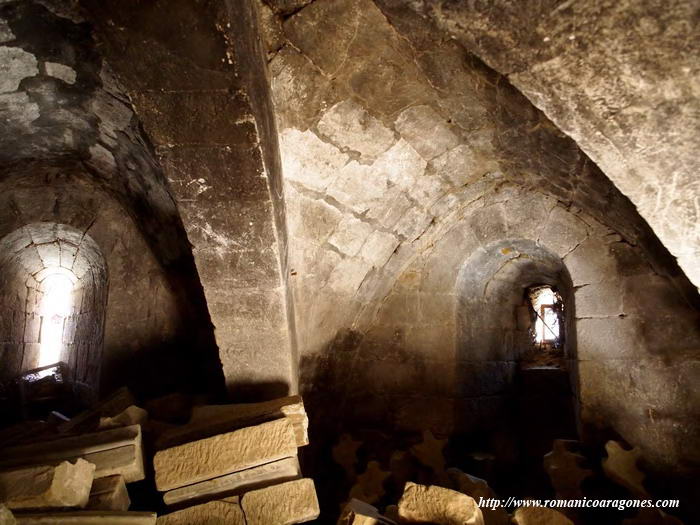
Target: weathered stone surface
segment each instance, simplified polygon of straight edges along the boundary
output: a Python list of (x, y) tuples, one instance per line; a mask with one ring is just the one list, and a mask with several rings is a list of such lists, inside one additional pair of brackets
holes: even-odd
[(623, 314), (623, 294), (618, 283), (612, 282), (610, 283), (596, 283), (587, 285), (580, 287), (575, 290), (576, 309), (576, 315), (581, 318), (590, 317), (615, 317)]
[(235, 497), (227, 500), (214, 501), (194, 506), (168, 514), (159, 516), (156, 523), (160, 525), (212, 525), (217, 524), (246, 525), (246, 520), (242, 510)]
[(551, 250), (559, 256), (563, 257), (573, 250), (583, 241), (588, 237), (588, 229), (583, 221), (574, 215), (565, 211), (560, 207), (554, 207), (548, 216), (545, 224), (539, 234), (539, 241), (547, 248)]
[(402, 521), (415, 522), (424, 522), (437, 523), (441, 525), (484, 525), (482, 513), (474, 499), (464, 494), (437, 486), (426, 486), (408, 482), (405, 487), (404, 492), (398, 505), (399, 515)]
[(607, 442), (605, 446), (607, 457), (602, 460), (602, 464), (603, 470), (607, 477), (628, 489), (634, 495), (641, 498), (647, 498), (648, 494), (643, 483), (646, 475), (638, 469), (637, 462), (641, 456), (641, 451), (636, 448), (629, 450), (625, 450), (620, 443), (611, 440)]
[(305, 411), (303, 401), (300, 396), (289, 396), (287, 397), (259, 403), (195, 406), (192, 410), (190, 421), (187, 425), (175, 428), (165, 433), (158, 440), (156, 445), (160, 448), (165, 448), (207, 437), (217, 434), (285, 417), (289, 419), (293, 426), (298, 446), (308, 445), (308, 418)]
[(15, 525), (17, 522), (14, 517), (12, 512), (4, 505), (0, 504), (0, 525)]
[(77, 76), (77, 74), (75, 70), (69, 66), (63, 64), (52, 62), (46, 62), (44, 66), (48, 75), (59, 79), (69, 84), (75, 84)]
[(376, 268), (380, 268), (384, 266), (392, 255), (400, 242), (399, 238), (392, 234), (374, 230), (366, 239), (360, 251), (360, 256), (372, 264)]
[(369, 461), (364, 472), (357, 476), (355, 484), (351, 488), (349, 492), (349, 497), (361, 500), (367, 503), (371, 504), (379, 501), (386, 492), (384, 487), (384, 483), (391, 474), (390, 472), (384, 471), (378, 461)]
[(88, 500), (94, 476), (95, 466), (79, 458), (74, 464), (63, 462), (56, 466), (49, 466), (29, 467), (16, 470), (0, 472), (0, 502), (11, 509), (32, 509), (66, 507), (84, 507)]
[(395, 524), (395, 522), (380, 514), (377, 508), (362, 501), (355, 499), (351, 499), (344, 507), (338, 520), (337, 525), (388, 525)]
[[(289, 45), (275, 58), (278, 67), (273, 69), (273, 91), (282, 136), (305, 135), (305, 140), (319, 144), (306, 172), (299, 166), (308, 153), (300, 140), (295, 147), (282, 147), (282, 159), (301, 178), (322, 180), (312, 191), (299, 191), (301, 184), (293, 183), (295, 191), (287, 193), (288, 214), (300, 215), (290, 248), (290, 263), (303, 274), (324, 277), (324, 286), (308, 286), (312, 278), (293, 280), (302, 353), (309, 365), (306, 385), (314, 384), (312, 363), (324, 363), (323, 373), (335, 367), (335, 358), (326, 353), (335, 336), (349, 327), (366, 340), (381, 329), (368, 325), (395, 301), (385, 300), (400, 277), (395, 272), (415, 256), (415, 269), (437, 276), (445, 296), (426, 294), (413, 300), (405, 309), (443, 320), (439, 323), (404, 322), (394, 330), (384, 327), (380, 339), (364, 345), (380, 348), (392, 346), (397, 354), (417, 357), (416, 345), (431, 363), (437, 358), (472, 360), (481, 349), (500, 348), (499, 358), (513, 359), (521, 343), (513, 332), (496, 329), (492, 340), (465, 344), (457, 351), (447, 342), (455, 339), (456, 316), (452, 310), (460, 295), (455, 289), (456, 270), (474, 247), (468, 243), (447, 248), (429, 264), (423, 258), (424, 251), (447, 230), (476, 231), (476, 245), (511, 238), (529, 239), (561, 258), (607, 225), (631, 239), (645, 229), (634, 209), (574, 144), (500, 77), (466, 55), (463, 48), (427, 26), (424, 19), (409, 12), (422, 2), (339, 1), (313, 3), (283, 22)], [(349, 120), (367, 112), (401, 138), (372, 162), (355, 153), (332, 168), (330, 164), (343, 149), (317, 126), (332, 120), (347, 104)], [(388, 247), (396, 241), (395, 249), (379, 264), (364, 255), (371, 236), (355, 256), (362, 234), (335, 235), (332, 245), (318, 244), (310, 216), (316, 213), (312, 202), (331, 203), (345, 218), (342, 223), (351, 225), (353, 219), (366, 218)], [(402, 378), (378, 386), (367, 381), (368, 374), (355, 373), (350, 388), (338, 387), (340, 397), (369, 389), (384, 390), (380, 405), (387, 415), (396, 413), (397, 391), (424, 384), (422, 368), (432, 368), (413, 358), (402, 360)], [(602, 283), (617, 271), (597, 244), (580, 252), (597, 267), (593, 273), (571, 257), (575, 285), (587, 284), (590, 274)], [(488, 200), (488, 211), (473, 216), (467, 205)], [(362, 369), (387, 365), (376, 359), (364, 361)], [(455, 417), (445, 408), (446, 420), (437, 425), (447, 429)], [(441, 300), (447, 305), (433, 312), (429, 306)], [(457, 379), (459, 389), (480, 390)], [(443, 396), (442, 407), (453, 402), (454, 396)], [(393, 67), (404, 77), (394, 84)], [(616, 301), (604, 310), (607, 314), (619, 307)], [(461, 369), (461, 365), (442, 364), (443, 368)], [(429, 15), (440, 11), (429, 6)], [(380, 158), (388, 160), (379, 170)], [(522, 260), (513, 266), (525, 268)], [(507, 186), (514, 181), (520, 189)]]
[(0, 43), (4, 43), (12, 40), (16, 37), (7, 23), (4, 19), (0, 19)]
[(383, 125), (381, 121), (371, 116), (363, 107), (353, 100), (345, 100), (330, 108), (323, 116), (318, 123), (318, 130), (340, 148), (352, 150), (360, 153), (363, 159), (371, 162), (392, 146), (395, 141), (394, 134), (391, 130)]
[(123, 475), (114, 475), (101, 478), (94, 480), (90, 492), (89, 499), (85, 509), (96, 510), (127, 511), (131, 503)]
[(188, 443), (156, 452), (154, 459), (155, 479), (158, 490), (165, 491), (207, 480), (284, 458), (296, 455), (297, 446), (293, 425), (287, 418), (277, 420)]
[[(203, 291), (214, 332), (221, 365), (229, 389), (239, 389), (241, 398), (273, 398), (296, 391), (292, 303), (287, 288), (286, 223), (274, 117), (266, 83), (266, 64), (259, 40), (257, 11), (253, 2), (238, 3), (235, 10), (222, 3), (184, 4), (169, 10), (166, 19), (153, 5), (135, 4), (128, 10), (101, 2), (86, 1), (84, 6), (101, 35), (102, 49), (137, 108), (142, 125), (157, 150), (166, 176), (170, 179), (169, 189), (179, 212), (173, 222), (182, 225), (187, 234), (199, 278), (200, 298)], [(270, 304), (280, 315), (268, 316)], [(172, 39), (173, 34), (188, 34), (188, 38)], [(266, 362), (261, 366), (253, 366), (263, 355)]]
[(246, 493), (242, 498), (241, 504), (246, 518), (247, 525), (287, 525), (310, 521), (318, 517), (320, 512), (313, 480), (306, 478), (284, 483)]
[(484, 163), (478, 159), (471, 146), (465, 144), (461, 144), (448, 150), (431, 160), (428, 166), (430, 170), (447, 180), (457, 188), (474, 181), (483, 175), (488, 170), (488, 165), (484, 166)]
[(572, 452), (570, 448), (579, 442), (573, 441), (556, 439), (553, 443), (553, 450), (544, 456), (544, 467), (550, 478), (552, 486), (556, 493), (557, 497), (565, 499), (574, 499), (583, 497), (581, 490), (581, 484), (583, 480), (593, 475), (592, 470), (582, 468), (581, 463), (586, 459), (582, 455)]
[(255, 489), (262, 488), (279, 483), (299, 479), (302, 475), (297, 457), (290, 457), (255, 467), (172, 490), (163, 494), (163, 500), (168, 505), (172, 505), (187, 501), (196, 501), (202, 498), (222, 497), (235, 495)]
[(328, 240), (329, 244), (345, 255), (352, 257), (358, 253), (373, 230), (373, 227), (365, 221), (358, 219), (353, 216), (347, 216), (340, 222), (335, 230)]
[(87, 502), (95, 471), (95, 465), (79, 458), (74, 464), (63, 462), (56, 466), (29, 467), (21, 469), (0, 472), (0, 502), (11, 509), (31, 509), (65, 507), (84, 507)]
[(314, 0), (264, 0), (274, 11), (276, 13), (282, 15), (288, 15), (297, 11), (301, 9), (308, 4)]
[(332, 457), (335, 462), (343, 468), (347, 480), (354, 480), (356, 475), (356, 467), (358, 460), (357, 453), (358, 449), (362, 446), (362, 442), (358, 440), (354, 440), (350, 434), (345, 433), (340, 436), (338, 443), (333, 446), (332, 453)]
[(617, 269), (615, 260), (611, 253), (611, 248), (604, 238), (598, 237), (588, 237), (564, 257), (564, 261), (573, 281), (574, 286), (580, 286), (593, 283), (597, 283), (610, 281), (610, 276), (615, 274)]
[[(486, 499), (498, 497), (485, 480), (470, 475), (453, 468), (449, 468), (446, 472), (452, 481), (455, 489), (469, 496), (478, 502), (483, 498)], [(495, 508), (482, 505), (481, 509), (483, 516), (485, 525), (509, 525), (511, 520), (510, 516), (504, 508), (500, 507)]]
[(98, 426), (99, 430), (135, 425), (135, 424), (142, 425), (148, 421), (148, 412), (140, 407), (133, 405), (131, 405), (122, 412), (112, 417), (101, 417)]
[(0, 46), (0, 87), (0, 93), (12, 92), (18, 89), (22, 79), (38, 74), (37, 61), (36, 57), (32, 54), (20, 48), (12, 47)]
[[(697, 69), (693, 61), (700, 47), (700, 42), (692, 26), (693, 2), (681, 1), (672, 5), (634, 2), (564, 4), (551, 0), (524, 12), (518, 2), (503, 2), (496, 11), (488, 5), (474, 6), (456, 2), (422, 0), (409, 5), (436, 23), (492, 67), (501, 73), (535, 105), (576, 142), (636, 206), (696, 285), (700, 284), (698, 270), (697, 209), (692, 203), (697, 191), (697, 159), (694, 154), (698, 125), (697, 97), (689, 95), (695, 92)], [(668, 184), (667, 174), (673, 174), (674, 184)], [(649, 40), (654, 40), (653, 53), (648, 47)]]
[(139, 424), (105, 431), (26, 445), (20, 445), (4, 448), (0, 452), (5, 459), (0, 462), (0, 466), (6, 468), (17, 465), (30, 464), (57, 464), (63, 461), (73, 461), (81, 457), (96, 466), (95, 478), (121, 474), (128, 483), (144, 479), (144, 471), (141, 430)]
[(449, 127), (445, 121), (431, 106), (415, 106), (406, 110), (400, 114), (396, 121), (396, 129), (426, 161), (430, 160), (459, 144), (459, 139)]
[(444, 449), (447, 444), (447, 439), (439, 439), (435, 438), (430, 430), (423, 431), (423, 441), (411, 447), (411, 453), (424, 465), (431, 468), (436, 475), (441, 475), (445, 469)]
[(559, 511), (552, 509), (541, 507), (519, 507), (514, 514), (513, 523), (520, 525), (574, 525), (572, 521)]
[(302, 132), (294, 129), (280, 132), (280, 147), (282, 155), (285, 178), (298, 182), (315, 191), (323, 191), (332, 181), (336, 172), (348, 162), (349, 157), (333, 145), (322, 141), (311, 131)]
[(68, 512), (33, 514), (23, 514), (16, 517), (18, 525), (103, 525), (107, 523), (111, 525), (155, 525), (157, 517), (156, 513), (148, 512), (128, 512), (106, 511), (81, 511), (79, 512)]
[[(103, 298), (98, 265), (85, 267), (79, 254), (75, 274), (98, 293), (83, 303), (83, 314), (66, 324), (65, 350), (76, 357), (64, 360), (75, 371), (75, 379), (97, 390), (108, 391), (115, 386), (138, 381), (135, 376), (150, 376), (149, 389), (158, 390), (166, 382), (177, 383), (176, 375), (185, 374), (189, 382), (201, 367), (172, 365), (168, 374), (148, 374), (147, 368), (156, 364), (154, 334), (169, 347), (169, 360), (177, 361), (188, 355), (182, 351), (192, 343), (200, 329), (185, 328), (184, 318), (193, 321), (192, 313), (199, 309), (196, 289), (177, 300), (176, 296), (199, 280), (191, 275), (191, 250), (166, 182), (126, 95), (116, 83), (103, 56), (96, 49), (95, 26), (76, 15), (77, 3), (63, 3), (52, 0), (34, 0), (10, 5), (3, 1), (1, 32), (11, 27), (12, 38), (3, 51), (0, 79), (17, 84), (17, 91), (0, 94), (0, 110), (6, 131), (0, 145), (3, 165), (15, 165), (2, 179), (2, 208), (12, 199), (18, 206), (14, 220), (3, 214), (2, 236), (28, 224), (41, 223), (76, 229), (88, 240), (94, 240), (110, 268), (110, 277), (124, 283), (109, 293), (110, 315), (100, 320)], [(70, 270), (72, 256), (68, 249), (63, 256), (50, 259)], [(21, 348), (29, 361), (36, 359), (32, 342)], [(133, 354), (141, 356), (139, 367), (128, 366)], [(64, 174), (57, 179), (47, 175), (55, 169)], [(194, 353), (196, 362), (212, 350)], [(134, 294), (141, 294), (148, 299), (134, 303)], [(151, 209), (147, 216), (136, 210)], [(108, 372), (100, 374), (101, 363)], [(102, 389), (96, 388), (102, 375)], [(99, 349), (92, 343), (99, 338)], [(122, 176), (114, 177), (117, 168)]]

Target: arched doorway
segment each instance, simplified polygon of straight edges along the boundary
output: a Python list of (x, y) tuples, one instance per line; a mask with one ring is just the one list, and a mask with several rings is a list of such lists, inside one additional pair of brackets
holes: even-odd
[(0, 239), (0, 302), (2, 357), (0, 376), (3, 397), (10, 402), (4, 404), (9, 407), (19, 407), (20, 414), (7, 414), (11, 418), (41, 414), (43, 407), (88, 404), (97, 397), (103, 346), (105, 313), (108, 287), (107, 268), (100, 249), (90, 236), (68, 225), (46, 222), (27, 224)]
[[(485, 446), (495, 452), (504, 470), (519, 473), (530, 484), (516, 483), (519, 487), (533, 487), (532, 481), (542, 476), (542, 456), (550, 451), (553, 439), (571, 439), (577, 437), (577, 406), (575, 392), (577, 388), (576, 353), (573, 323), (575, 319), (572, 282), (561, 258), (531, 240), (504, 240), (492, 244), (474, 253), (463, 265), (457, 283), (457, 324), (458, 380), (466, 385), (478, 381), (477, 389), (471, 388), (475, 409), (472, 413), (455, 414), (455, 420), (463, 419), (462, 427), (480, 433)], [(547, 486), (547, 479), (542, 479), (541, 487)]]

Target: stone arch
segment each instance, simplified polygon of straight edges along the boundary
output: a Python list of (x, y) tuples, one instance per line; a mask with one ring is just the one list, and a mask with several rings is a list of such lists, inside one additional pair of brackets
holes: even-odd
[[(89, 235), (69, 225), (49, 222), (37, 222), (25, 225), (0, 239), (0, 273), (3, 277), (0, 283), (3, 322), (0, 335), (3, 345), (2, 379), (7, 380), (32, 369), (62, 363), (66, 366), (70, 379), (87, 387), (86, 392), (96, 395), (99, 388), (108, 288), (108, 274), (106, 262), (98, 245)], [(57, 276), (66, 279), (71, 288), (64, 290), (66, 310), (59, 315), (47, 308), (48, 291), (46, 283)], [(47, 330), (54, 324), (59, 324), (56, 330)]]
[[(561, 294), (568, 311), (566, 333), (573, 333), (571, 321), (574, 317), (574, 292), (571, 278), (561, 258), (534, 241), (525, 239), (500, 240), (474, 253), (465, 262), (460, 271), (456, 285), (458, 301), (456, 312), (456, 347), (460, 356), (474, 358), (495, 351), (497, 356), (513, 361), (526, 350), (529, 335), (516, 327), (515, 309), (521, 302), (527, 288), (541, 284), (555, 286)], [(566, 340), (565, 355), (575, 360), (575, 340)], [(498, 341), (484, 341), (484, 336), (498, 337)], [(482, 346), (474, 346), (478, 340)]]
[[(512, 453), (510, 460), (537, 469), (543, 454), (550, 450), (552, 439), (576, 437), (578, 425), (578, 405), (575, 394), (578, 380), (576, 352), (574, 291), (570, 275), (560, 256), (531, 239), (503, 239), (489, 244), (473, 252), (463, 263), (456, 280), (455, 381), (463, 402), (455, 404), (454, 425), (456, 430), (470, 434), (472, 439), (505, 442)], [(533, 348), (529, 326), (519, 326), (517, 314), (527, 290), (534, 285), (550, 285), (558, 290), (565, 306), (565, 331), (573, 336), (565, 338), (562, 360), (555, 366), (537, 365), (524, 359)]]

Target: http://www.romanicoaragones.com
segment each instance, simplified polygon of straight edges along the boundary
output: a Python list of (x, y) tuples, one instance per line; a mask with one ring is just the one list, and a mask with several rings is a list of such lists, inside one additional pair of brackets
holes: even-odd
[(673, 499), (661, 499), (657, 500), (645, 499), (590, 499), (586, 497), (575, 499), (566, 500), (562, 499), (546, 499), (542, 500), (534, 499), (517, 499), (512, 497), (505, 499), (480, 497), (478, 503), (478, 507), (494, 509), (501, 508), (535, 507), (558, 508), (615, 508), (619, 510), (624, 510), (630, 508), (655, 508), (659, 509), (679, 507), (679, 500)]

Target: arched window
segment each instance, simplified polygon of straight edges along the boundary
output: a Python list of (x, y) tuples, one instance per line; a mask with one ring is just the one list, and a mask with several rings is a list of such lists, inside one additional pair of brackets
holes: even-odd
[(99, 247), (87, 234), (67, 225), (43, 222), (27, 225), (0, 239), (0, 344), (1, 356), (0, 379), (6, 383), (25, 376), (37, 380), (52, 374), (60, 375), (62, 381), (70, 381), (86, 399), (97, 394), (102, 351), (107, 293), (107, 269)]

